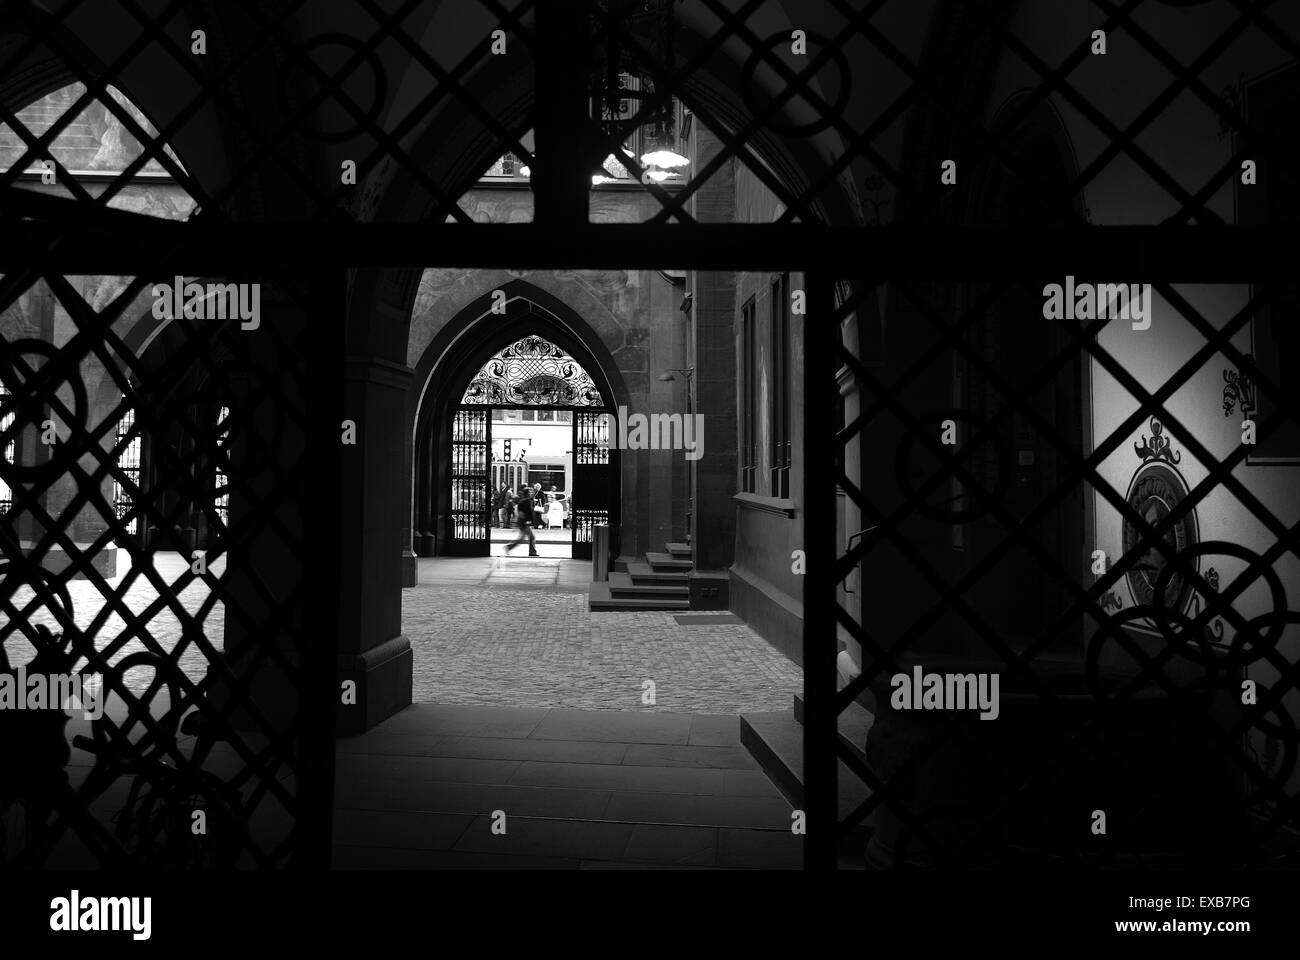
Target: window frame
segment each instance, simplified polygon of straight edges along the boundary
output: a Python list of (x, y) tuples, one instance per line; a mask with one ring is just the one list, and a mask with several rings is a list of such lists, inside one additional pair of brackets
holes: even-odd
[(741, 439), (739, 455), (739, 488), (742, 493), (757, 494), (758, 450), (757, 398), (758, 350), (756, 296), (752, 295), (741, 305), (741, 416)]

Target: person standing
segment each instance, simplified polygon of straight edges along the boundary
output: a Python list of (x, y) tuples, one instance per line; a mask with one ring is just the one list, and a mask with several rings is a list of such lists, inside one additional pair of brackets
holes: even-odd
[(534, 484), (531, 493), (533, 505), (534, 527), (541, 528), (544, 524), (542, 513), (545, 502), (545, 498), (542, 492), (542, 484), (539, 482)]
[(529, 546), (529, 557), (539, 557), (536, 548), (536, 540), (532, 530), (534, 503), (532, 490), (526, 485), (522, 485), (519, 489), (519, 496), (516, 509), (517, 524), (520, 536), (505, 547), (505, 551), (507, 555), (514, 547), (526, 542)]
[(508, 526), (507, 514), (509, 505), (510, 492), (506, 484), (502, 482), (493, 500), (494, 520), (494, 525), (504, 528)]

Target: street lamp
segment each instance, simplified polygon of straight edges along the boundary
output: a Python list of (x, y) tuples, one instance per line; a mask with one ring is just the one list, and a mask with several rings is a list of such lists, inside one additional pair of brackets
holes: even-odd
[(668, 368), (670, 369), (660, 374), (657, 379), (662, 382), (672, 382), (677, 379), (675, 374), (680, 373), (685, 375), (689, 387), (693, 373), (693, 368)]
[(670, 368), (659, 375), (657, 379), (661, 382), (676, 382), (678, 373), (684, 375), (686, 382), (686, 393), (687, 415), (691, 413), (693, 408), (692, 397), (692, 389), (693, 367), (686, 368)]

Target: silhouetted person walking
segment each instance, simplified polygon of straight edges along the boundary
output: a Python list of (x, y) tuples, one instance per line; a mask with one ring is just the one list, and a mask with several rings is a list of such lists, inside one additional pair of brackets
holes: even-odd
[(529, 546), (529, 557), (535, 557), (539, 556), (536, 550), (536, 542), (532, 529), (534, 501), (532, 490), (526, 485), (519, 487), (519, 496), (517, 504), (517, 525), (520, 531), (517, 539), (506, 546), (505, 551), (507, 555), (514, 547), (526, 542)]

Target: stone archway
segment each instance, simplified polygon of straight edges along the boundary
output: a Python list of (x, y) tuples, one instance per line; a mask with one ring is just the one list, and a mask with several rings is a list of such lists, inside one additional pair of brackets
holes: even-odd
[[(446, 552), (450, 481), (445, 455), (450, 443), (451, 414), (458, 406), (473, 375), (503, 346), (527, 336), (540, 336), (569, 354), (590, 376), (602, 400), (602, 409), (613, 410), (628, 403), (629, 389), (604, 339), (571, 307), (527, 281), (513, 280), (499, 288), (506, 297), (504, 315), (492, 313), (493, 298), (490, 292), (467, 305), (436, 335), (417, 364), (415, 384), (408, 393), (407, 461), (411, 485), (412, 542), (415, 555), (432, 556)], [(615, 463), (608, 503), (609, 522), (617, 528), (622, 519), (620, 474)], [(405, 585), (414, 585), (413, 556), (404, 572)]]

